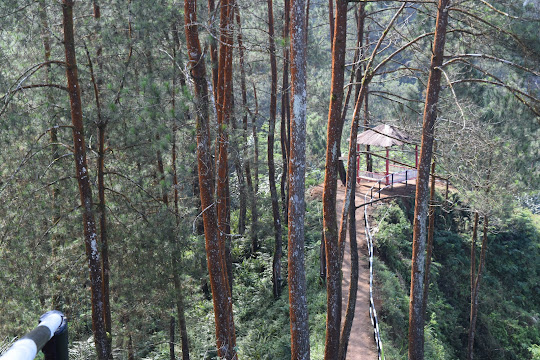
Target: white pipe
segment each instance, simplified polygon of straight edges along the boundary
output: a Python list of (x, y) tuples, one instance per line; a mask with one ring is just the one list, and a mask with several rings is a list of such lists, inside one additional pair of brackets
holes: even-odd
[[(40, 349), (37, 348), (36, 341), (30, 337), (25, 336), (13, 344), (8, 351), (3, 354), (0, 358), (0, 360), (32, 360), (36, 357), (37, 353)], [(41, 319), (41, 321), (38, 326), (48, 328), (49, 334), (47, 341), (51, 339), (56, 331), (60, 326), (62, 324), (63, 318), (58, 312), (51, 312)]]

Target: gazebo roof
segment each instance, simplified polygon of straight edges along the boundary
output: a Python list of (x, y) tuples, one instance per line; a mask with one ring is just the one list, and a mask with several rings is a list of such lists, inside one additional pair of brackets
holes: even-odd
[(396, 145), (403, 145), (402, 140), (406, 142), (410, 141), (409, 136), (405, 133), (396, 129), (389, 125), (381, 124), (372, 129), (367, 130), (357, 136), (357, 144), (366, 145), (385, 147), (390, 147)]

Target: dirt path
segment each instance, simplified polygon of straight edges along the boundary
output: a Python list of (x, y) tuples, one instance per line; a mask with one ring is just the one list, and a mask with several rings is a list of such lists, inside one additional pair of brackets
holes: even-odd
[[(359, 255), (359, 274), (357, 298), (353, 323), (347, 354), (347, 360), (377, 360), (377, 352), (369, 312), (369, 260), (367, 250), (364, 222), (363, 208), (358, 208), (356, 215), (357, 240)], [(342, 319), (344, 319), (346, 309), (350, 283), (351, 264), (350, 249), (349, 243), (347, 240), (342, 270), (343, 271), (342, 292)], [(386, 197), (391, 195), (402, 194), (413, 191), (414, 187), (411, 183), (406, 190), (404, 185), (395, 185), (393, 189), (388, 189), (382, 192), (382, 197)], [(356, 198), (356, 205), (364, 204), (364, 195), (370, 188), (373, 183), (363, 183), (357, 185)], [(338, 184), (336, 203), (339, 222), (344, 200), (345, 192), (345, 187)], [(322, 198), (323, 188), (322, 184), (311, 189), (311, 198)], [(368, 207), (368, 214), (372, 212), (372, 207)]]

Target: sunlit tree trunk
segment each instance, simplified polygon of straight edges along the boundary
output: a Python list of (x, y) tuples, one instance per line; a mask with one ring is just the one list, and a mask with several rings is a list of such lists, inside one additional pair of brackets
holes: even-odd
[(74, 154), (76, 170), (76, 176), (79, 188), (81, 203), (86, 251), (88, 260), (91, 289), (92, 315), (92, 326), (94, 334), (94, 338), (98, 359), (103, 360), (108, 359), (107, 346), (107, 340), (102, 303), (103, 299), (100, 254), (98, 246), (95, 220), (93, 210), (93, 204), (91, 186), (86, 158), (86, 152), (81, 100), (75, 49), (73, 25), (73, 0), (63, 0), (63, 14), (64, 44), (66, 63), (66, 72), (70, 101), (74, 147)]
[(291, 25), (290, 29), (291, 43), (291, 63), (292, 105), (289, 169), (289, 182), (290, 190), (288, 220), (288, 272), (291, 339), (291, 360), (306, 360), (310, 358), (307, 295), (304, 260), (304, 253), (305, 179), (306, 122), (306, 106), (307, 102), (306, 93), (306, 85), (305, 4), (305, 0), (291, 0)]
[(194, 97), (196, 110), (197, 150), (200, 195), (206, 243), (207, 262), (213, 298), (218, 356), (227, 359), (236, 359), (234, 325), (232, 311), (232, 300), (229, 291), (225, 260), (225, 247), (218, 235), (217, 209), (214, 201), (213, 188), (212, 158), (209, 121), (208, 90), (206, 80), (206, 71), (201, 50), (197, 25), (196, 6), (196, 0), (185, 0), (184, 5), (185, 28), (191, 75), (194, 85)]
[(341, 117), (342, 111), (346, 45), (347, 2), (338, 1), (336, 5), (336, 13), (332, 53), (332, 79), (327, 131), (327, 141), (323, 204), (323, 223), (324, 231), (327, 274), (326, 278), (327, 290), (327, 312), (325, 350), (325, 360), (337, 359), (338, 355), (341, 324), (341, 270), (340, 253), (338, 243), (338, 232), (336, 206), (339, 149), (341, 141)]
[(420, 159), (416, 186), (415, 205), (413, 228), (413, 246), (409, 314), (409, 340), (408, 355), (410, 360), (420, 360), (424, 358), (424, 325), (423, 296), (427, 230), (427, 221), (429, 193), (429, 179), (434, 137), (434, 130), (437, 113), (437, 105), (440, 89), (441, 71), (439, 67), (442, 65), (450, 0), (439, 0), (434, 43), (424, 111)]

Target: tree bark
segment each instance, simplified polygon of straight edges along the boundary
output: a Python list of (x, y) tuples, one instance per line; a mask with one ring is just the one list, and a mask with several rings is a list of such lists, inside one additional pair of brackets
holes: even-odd
[(291, 337), (291, 360), (306, 360), (310, 358), (307, 295), (304, 260), (304, 230), (305, 200), (304, 196), (305, 186), (306, 114), (306, 83), (305, 4), (305, 0), (291, 0), (291, 25), (290, 29), (291, 41), (291, 61), (292, 107), (290, 145), (289, 172), (289, 183), (290, 189), (288, 223), (288, 272)]
[(409, 340), (408, 355), (410, 360), (422, 360), (424, 356), (424, 326), (423, 297), (426, 243), (427, 232), (426, 223), (428, 208), (429, 190), (428, 188), (435, 122), (437, 114), (437, 104), (440, 90), (441, 70), (438, 68), (442, 65), (450, 0), (439, 0), (434, 43), (424, 111), (420, 159), (418, 167), (418, 176), (416, 184), (415, 206), (413, 228), (413, 246), (409, 314)]
[[(342, 121), (341, 117), (342, 111), (346, 45), (347, 7), (347, 2), (341, 1), (336, 3), (336, 13), (332, 51), (332, 79), (327, 131), (327, 143), (323, 203), (323, 221), (325, 244), (326, 260), (327, 308), (326, 332), (325, 347), (325, 360), (337, 360), (338, 356), (341, 325), (341, 269), (340, 252), (338, 244), (338, 232), (336, 206), (339, 148), (341, 143)], [(346, 213), (350, 209), (345, 209)]]
[(103, 360), (108, 359), (107, 346), (107, 337), (104, 320), (101, 266), (98, 246), (95, 220), (93, 210), (93, 204), (91, 186), (89, 178), (87, 162), (81, 100), (75, 49), (73, 25), (73, 0), (63, 0), (62, 6), (63, 12), (64, 44), (66, 63), (66, 73), (70, 100), (71, 114), (73, 130), (74, 152), (76, 171), (81, 203), (86, 252), (88, 260), (91, 289), (92, 315), (92, 326), (94, 334), (94, 338), (98, 359)]
[[(243, 138), (244, 142), (243, 147), (244, 166), (246, 177), (246, 182), (251, 211), (251, 217), (250, 236), (252, 247), (253, 249), (255, 244), (258, 244), (258, 237), (257, 233), (258, 229), (258, 218), (257, 205), (254, 186), (252, 178), (251, 169), (250, 158), (248, 150), (248, 116), (249, 110), (247, 104), (247, 93), (244, 52), (243, 39), (241, 28), (241, 20), (238, 6), (235, 8), (236, 16), (236, 20), (238, 28), (237, 38), (239, 51), (240, 77), (242, 102), (243, 126)], [(256, 140), (256, 130), (254, 130), (254, 140)], [(256, 126), (254, 123), (253, 125), (254, 129)]]
[[(285, 46), (283, 48), (283, 69), (282, 84), (281, 107), (281, 120), (280, 133), (282, 157), (283, 166), (282, 166), (281, 189), (282, 208), (284, 222), (287, 220), (288, 212), (288, 197), (289, 189), (287, 179), (288, 181), (288, 164), (290, 141), (290, 102), (289, 79), (290, 54), (289, 47)], [(289, 0), (284, 0), (284, 23), (282, 35), (283, 40), (289, 38), (290, 18), (290, 4)]]
[[(107, 336), (107, 352), (110, 360), (112, 357), (112, 328), (110, 298), (110, 271), (108, 247), (107, 217), (106, 208), (104, 176), (105, 168), (105, 149), (106, 129), (108, 121), (102, 117), (101, 109), (100, 90), (100, 86), (102, 82), (100, 74), (95, 75), (91, 59), (88, 52), (89, 67), (91, 74), (94, 90), (97, 113), (97, 121), (96, 121), (98, 132), (97, 136), (98, 142), (97, 174), (98, 176), (99, 223), (101, 246), (101, 253), (102, 259), (101, 263), (103, 280), (102, 285), (104, 319)], [(97, 0), (93, 0), (93, 14), (95, 21), (95, 33), (97, 46), (96, 53), (97, 64), (100, 72), (103, 70), (102, 57), (102, 48), (100, 34), (100, 7)]]
[(216, 18), (215, 16), (216, 12), (215, 5), (215, 0), (208, 0), (208, 9), (209, 15), (208, 17), (210, 33), (210, 58), (212, 66), (212, 86), (214, 98), (217, 102), (218, 75), (218, 59), (217, 36), (216, 28), (214, 24)]
[(227, 359), (236, 359), (234, 325), (232, 311), (232, 300), (230, 296), (225, 261), (225, 247), (218, 234), (217, 212), (213, 195), (213, 184), (212, 161), (208, 106), (208, 90), (206, 80), (206, 71), (200, 45), (197, 25), (196, 6), (196, 0), (185, 0), (184, 4), (185, 28), (187, 45), (191, 71), (191, 76), (194, 83), (194, 93), (196, 110), (197, 134), (197, 152), (200, 194), (206, 244), (207, 262), (213, 298), (216, 332), (217, 351), (220, 357)]
[(275, 242), (273, 264), (273, 277), (272, 275), (274, 297), (279, 297), (281, 293), (281, 263), (282, 245), (281, 222), (275, 176), (274, 151), (273, 153), (276, 115), (277, 97), (277, 66), (275, 52), (274, 27), (273, 9), (272, 0), (267, 0), (268, 18), (269, 46), (270, 57), (271, 75), (270, 109), (269, 124), (267, 148), (269, 180), (270, 191), (271, 195), (274, 235)]
[(217, 160), (217, 181), (216, 198), (218, 221), (218, 236), (220, 243), (224, 243), (225, 253), (225, 261), (227, 272), (229, 291), (229, 296), (232, 292), (232, 264), (230, 250), (230, 197), (228, 169), (229, 127), (231, 122), (233, 98), (232, 65), (233, 38), (234, 0), (221, 1), (220, 10), (220, 38), (218, 72), (218, 82), (216, 106), (218, 125), (218, 130), (217, 149), (218, 153)]

